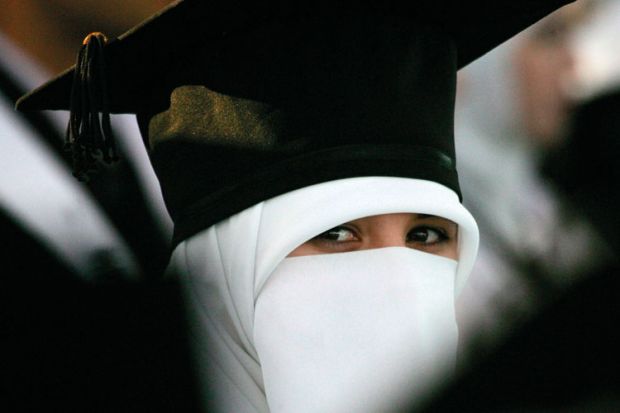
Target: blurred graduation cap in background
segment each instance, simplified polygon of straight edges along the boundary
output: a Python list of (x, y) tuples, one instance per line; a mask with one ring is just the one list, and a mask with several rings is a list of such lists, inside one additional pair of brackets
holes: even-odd
[(113, 159), (113, 144), (105, 127), (107, 113), (135, 113), (151, 152), (151, 159), (162, 186), (166, 204), (175, 223), (175, 243), (262, 200), (315, 183), (355, 176), (399, 176), (432, 180), (453, 189), (460, 197), (453, 141), (453, 112), (457, 70), (570, 0), (493, 1), (475, 0), (455, 2), (441, 0), (409, 2), (393, 1), (364, 5), (347, 1), (300, 3), (273, 1), (254, 4), (181, 0), (117, 39), (106, 42), (101, 35), (90, 36), (82, 50), (78, 65), (19, 100), (17, 108), (23, 111), (49, 109), (72, 110), (71, 140), (78, 160), (78, 173), (84, 173), (91, 153), (103, 152)]

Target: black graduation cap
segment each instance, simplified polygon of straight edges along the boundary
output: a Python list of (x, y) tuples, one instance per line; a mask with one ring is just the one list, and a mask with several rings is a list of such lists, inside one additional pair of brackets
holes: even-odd
[(109, 113), (136, 113), (169, 209), (175, 223), (175, 238), (178, 242), (227, 217), (265, 199), (315, 183), (356, 176), (397, 176), (432, 180), (453, 189), (460, 197), (453, 142), (454, 96), (457, 70), (570, 0), (467, 0), (456, 2), (443, 0), (389, 1), (364, 6), (358, 2), (337, 0), (310, 4), (271, 0), (255, 4), (188, 0), (176, 2), (131, 31), (104, 45), (102, 36), (92, 36), (82, 50), (77, 70), (71, 69), (18, 101), (18, 110), (72, 109), (74, 136)]

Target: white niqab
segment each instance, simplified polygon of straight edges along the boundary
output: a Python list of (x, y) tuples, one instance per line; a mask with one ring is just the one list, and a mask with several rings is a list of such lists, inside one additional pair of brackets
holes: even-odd
[[(422, 396), (453, 364), (457, 337), (454, 310), (454, 294), (461, 289), (474, 261), (478, 240), (477, 227), (470, 214), (463, 208), (454, 192), (437, 183), (406, 178), (364, 177), (327, 182), (288, 193), (258, 204), (207, 229), (179, 245), (173, 255), (172, 266), (182, 274), (186, 288), (192, 324), (193, 342), (205, 390), (206, 402), (218, 412), (370, 412), (398, 410), (408, 398)], [(334, 254), (286, 258), (290, 252), (305, 241), (337, 225), (362, 217), (399, 212), (430, 214), (450, 219), (459, 225), (459, 261), (399, 247)]]
[(404, 411), (411, 398), (420, 395), (436, 378), (437, 373), (449, 370), (454, 363), (458, 336), (454, 315), (454, 280), (456, 261), (403, 247), (397, 247), (336, 254), (288, 258), (274, 271), (257, 301), (255, 313), (255, 345), (261, 361), (268, 403), (272, 412), (369, 412)]

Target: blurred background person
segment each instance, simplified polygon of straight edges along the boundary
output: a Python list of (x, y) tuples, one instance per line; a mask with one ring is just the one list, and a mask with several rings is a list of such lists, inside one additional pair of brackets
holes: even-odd
[(583, 218), (589, 222), (602, 237), (616, 259), (620, 253), (620, 245), (615, 234), (620, 225), (616, 212), (620, 203), (617, 180), (620, 176), (620, 171), (617, 167), (617, 160), (620, 153), (620, 52), (620, 1), (599, 0), (599, 5), (575, 34), (573, 42), (577, 57), (575, 93), (579, 100), (571, 117), (567, 138), (548, 152), (543, 163), (543, 173), (558, 192), (559, 196), (574, 209), (582, 213)]
[(437, 412), (451, 411), (492, 412), (502, 411), (555, 412), (617, 411), (620, 406), (616, 328), (620, 319), (617, 303), (620, 247), (617, 237), (620, 221), (616, 213), (620, 205), (618, 156), (620, 151), (620, 2), (613, 0), (593, 0), (566, 7), (461, 71), (456, 119), (456, 141), (460, 156), (459, 170), (466, 203), (480, 225), (481, 245), (477, 264), (458, 304), (464, 367), (459, 378), (424, 411)]
[(579, 213), (563, 202), (541, 174), (540, 165), (543, 156), (561, 144), (566, 135), (572, 110), (575, 104), (577, 54), (573, 46), (573, 36), (591, 13), (596, 2), (580, 1), (555, 12), (460, 72), (455, 127), (457, 151), (461, 154), (458, 167), (465, 203), (478, 221), (481, 234), (481, 245), (478, 259), (470, 280), (457, 304), (463, 347), (462, 360), (496, 344), (503, 335), (535, 313), (545, 302), (599, 263), (608, 252), (603, 241)]
[(158, 184), (142, 146), (142, 141), (134, 122), (119, 116), (114, 119), (113, 128), (122, 143), (120, 150), (122, 161), (113, 166), (101, 166), (107, 171), (94, 175), (87, 184), (81, 183), (71, 176), (70, 158), (63, 149), (68, 117), (65, 113), (48, 112), (41, 114), (18, 114), (13, 108), (16, 99), (27, 91), (41, 84), (53, 74), (75, 64), (76, 46), (94, 27), (113, 38), (166, 5), (170, 0), (117, 1), (29, 0), (3, 0), (0, 18), (0, 125), (3, 175), (0, 179), (0, 208), (7, 220), (19, 224), (83, 276), (92, 277), (119, 270), (124, 274), (157, 273), (165, 266), (171, 229), (170, 220), (164, 206)]

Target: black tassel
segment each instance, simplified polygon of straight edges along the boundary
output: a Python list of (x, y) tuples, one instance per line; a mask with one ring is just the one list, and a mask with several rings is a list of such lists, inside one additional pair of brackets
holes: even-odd
[(110, 124), (110, 115), (108, 101), (104, 49), (107, 39), (101, 32), (90, 33), (85, 39), (78, 55), (71, 93), (71, 103), (69, 124), (67, 130), (66, 149), (71, 152), (73, 164), (73, 173), (79, 180), (88, 181), (91, 174), (97, 170), (97, 163), (101, 161), (110, 164), (118, 159), (115, 143)]

